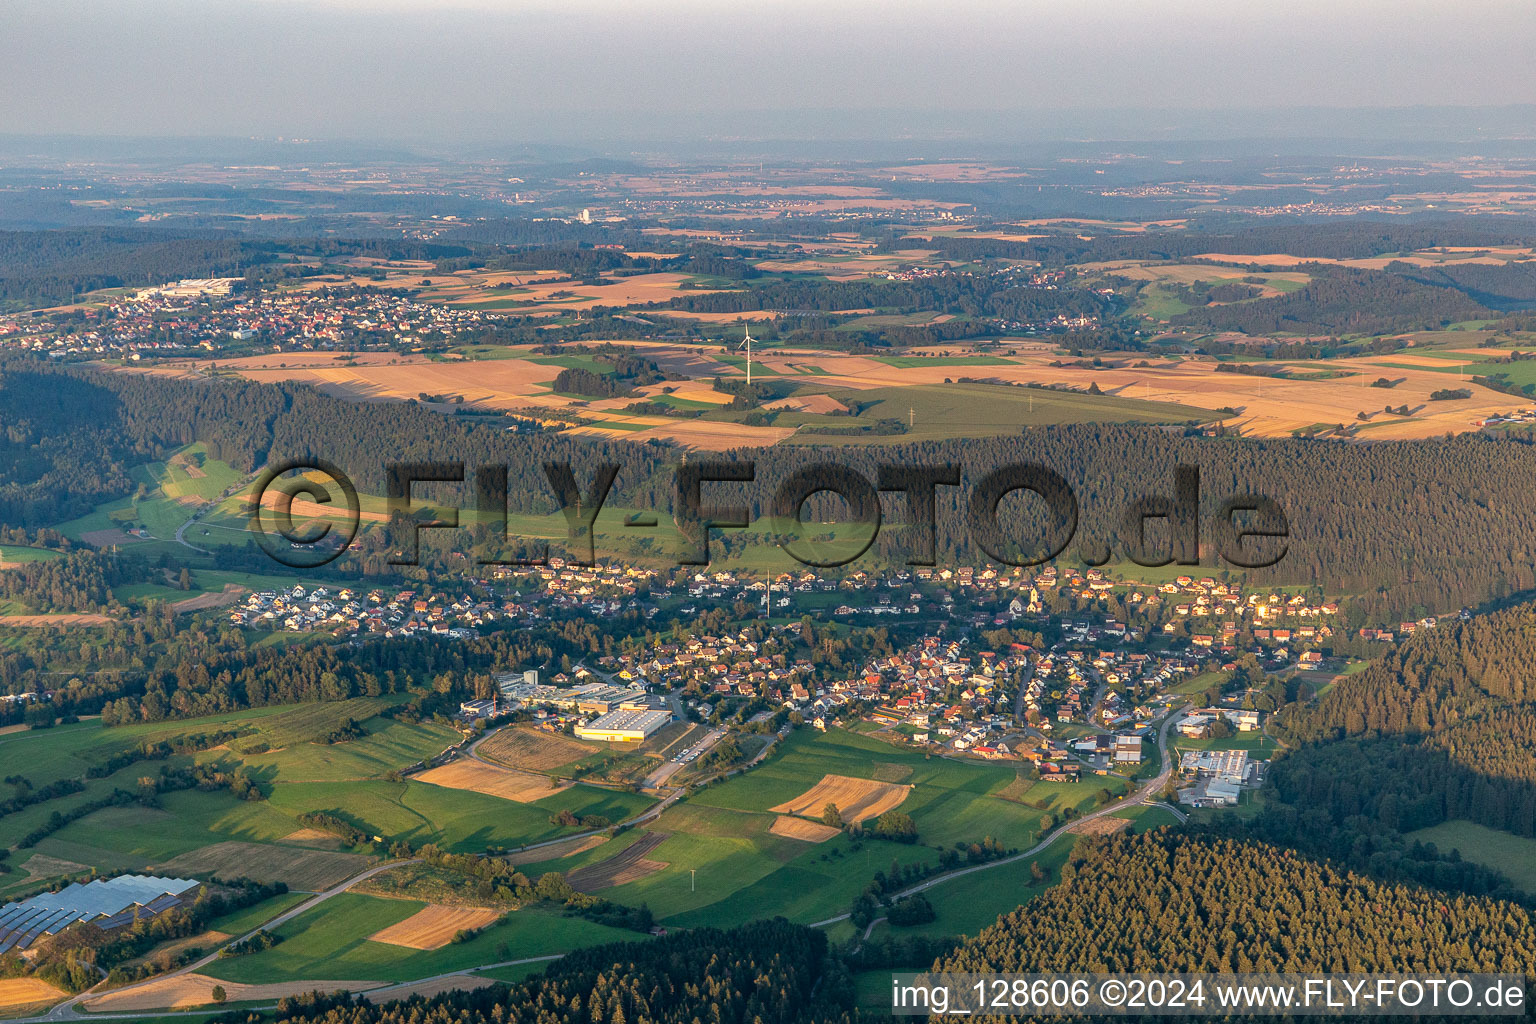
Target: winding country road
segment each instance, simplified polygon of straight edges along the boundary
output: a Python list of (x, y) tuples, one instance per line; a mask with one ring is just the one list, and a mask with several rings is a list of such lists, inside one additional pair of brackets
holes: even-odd
[[(898, 899), (930, 890), (958, 878), (1008, 865), (1040, 854), (1075, 826), (1132, 806), (1145, 805), (1165, 809), (1181, 821), (1188, 817), (1172, 805), (1150, 798), (1166, 784), (1175, 768), (1169, 757), (1167, 742), (1168, 729), (1190, 709), (1188, 704), (1170, 712), (1161, 725), (1157, 739), (1162, 764), (1159, 774), (1125, 797), (1058, 827), (1034, 846), (1011, 856), (982, 864), (964, 867), (926, 880), (894, 894)], [(277, 927), (383, 871), (420, 860), (416, 858), (382, 862), (302, 902), (225, 945), (232, 944)], [(11, 1024), (50, 1024), (63, 1021), (142, 1018), (145, 1013), (81, 1013), (76, 1006), (100, 994), (88, 990), (59, 1003), (44, 1015), (14, 1019)], [(478, 971), (558, 959), (565, 954), (547, 954), (474, 967), (367, 990), (369, 999), (394, 991), (404, 993), (414, 986), (454, 977), (473, 977)], [(196, 971), (218, 959), (218, 949), (191, 964), (143, 982), (113, 990), (122, 993)], [(624, 824), (637, 825), (657, 817), (684, 795), (680, 789)], [(596, 830), (520, 847), (519, 851), (536, 849), (608, 830)], [(208, 1014), (208, 1008), (185, 1011), (156, 1011), (155, 1017), (199, 1016)], [(825, 927), (848, 919), (852, 915), (845, 913), (813, 923), (809, 927)], [(475, 749), (490, 735), (489, 731), (466, 749), (468, 756), (481, 761)], [(863, 933), (866, 941), (880, 920), (875, 920)]]
[[(1174, 721), (1183, 717), (1189, 706), (1185, 705), (1170, 712), (1159, 729), (1158, 742), (1162, 765), (1160, 773), (1132, 793), (1099, 809), (1074, 819), (1053, 831), (1031, 848), (1005, 858), (958, 869), (929, 879), (896, 893), (893, 898), (898, 899), (923, 892), (964, 876), (1014, 863), (1039, 854), (1076, 826), (1108, 815), (1131, 806), (1146, 805), (1173, 809), (1161, 801), (1149, 799), (1165, 785), (1172, 774), (1173, 766), (1168, 755), (1167, 734)], [(810, 927), (824, 927), (849, 919), (849, 912), (811, 924)], [(1182, 821), (1186, 817), (1175, 809), (1174, 814)]]

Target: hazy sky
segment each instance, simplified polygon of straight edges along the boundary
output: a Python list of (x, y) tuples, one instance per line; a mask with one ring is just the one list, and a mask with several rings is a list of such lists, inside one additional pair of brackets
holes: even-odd
[(914, 125), (942, 124), (945, 110), (1186, 109), (1305, 106), (1491, 105), (1536, 102), (1536, 77), (1528, 67), (1536, 32), (1536, 3), (1526, 0), (1287, 0), (1014, 0), (1010, 2), (818, 0), (560, 0), (0, 0), (0, 133), (270, 136), (498, 141), (627, 134), (784, 132), (795, 118), (759, 116), (758, 111), (909, 110)]

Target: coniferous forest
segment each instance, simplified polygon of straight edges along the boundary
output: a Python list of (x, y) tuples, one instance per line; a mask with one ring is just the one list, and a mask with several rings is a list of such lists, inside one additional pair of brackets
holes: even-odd
[[(1442, 440), (1354, 445), (1322, 441), (1203, 438), (1152, 428), (1098, 424), (1030, 429), (1018, 436), (822, 450), (793, 445), (724, 454), (725, 461), (754, 461), (757, 483), (710, 485), (711, 502), (746, 503), (755, 517), (770, 512), (774, 489), (793, 473), (821, 464), (830, 480), (851, 469), (874, 481), (880, 464), (959, 465), (963, 484), (937, 489), (938, 561), (980, 565), (990, 558), (966, 527), (966, 497), (988, 469), (1012, 463), (1039, 463), (1063, 475), (1077, 500), (1077, 531), (1063, 558), (1104, 541), (1118, 555), (1130, 550), (1123, 538), (1124, 512), (1140, 497), (1172, 494), (1177, 464), (1200, 469), (1202, 563), (1222, 568), (1214, 524), (1223, 500), (1258, 494), (1277, 502), (1289, 526), (1282, 559), (1248, 577), (1256, 584), (1299, 583), (1359, 595), (1350, 605), (1369, 622), (1486, 603), (1536, 587), (1536, 558), (1518, 539), (1536, 515), (1536, 446), (1518, 438), (1477, 434)], [(557, 507), (540, 465), (565, 460), (584, 484), (602, 463), (621, 467), (608, 502), (671, 513), (675, 506), (677, 452), (664, 447), (546, 435), (525, 435), (460, 421), (413, 403), (353, 404), (298, 386), (225, 381), (190, 382), (0, 361), (0, 406), (7, 432), (0, 444), (0, 521), (36, 529), (85, 513), (97, 503), (131, 489), (128, 469), (193, 441), (205, 442), (211, 455), (247, 472), (270, 460), (324, 458), (344, 468), (362, 492), (384, 494), (386, 464), (453, 459), (467, 465), (509, 466), (509, 508), (546, 514)], [(1034, 540), (1058, 537), (1038, 506), (1020, 501), (999, 509), (1000, 532), (1030, 550)], [(910, 558), (897, 530), (883, 532), (875, 553), (893, 564)], [(1278, 543), (1258, 540), (1242, 552), (1275, 554)], [(60, 399), (40, 407), (27, 397), (41, 391)], [(891, 522), (900, 524), (904, 504), (891, 502)], [(740, 542), (726, 532), (715, 543)]]

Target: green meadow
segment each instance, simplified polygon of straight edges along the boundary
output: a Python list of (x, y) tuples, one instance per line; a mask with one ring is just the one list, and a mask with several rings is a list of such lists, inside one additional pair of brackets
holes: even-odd
[(503, 923), (489, 926), (471, 941), (450, 944), (435, 950), (419, 950), (369, 940), (368, 936), (412, 916), (426, 905), (417, 901), (379, 898), (343, 893), (275, 929), (283, 941), (269, 950), (216, 961), (201, 972), (231, 982), (259, 983), (283, 980), (319, 980), (328, 979), (404, 981), (465, 969), (502, 960), (564, 952), (584, 946), (639, 938), (635, 932), (612, 928), (535, 907), (512, 911)]
[[(634, 905), (644, 902), (667, 924), (735, 923), (777, 914), (807, 923), (844, 913), (860, 890), (894, 861), (900, 865), (937, 863), (939, 849), (991, 837), (1009, 847), (1023, 849), (1038, 841), (1043, 814), (1097, 807), (1102, 788), (1118, 796), (1126, 789), (1124, 781), (1103, 777), (1072, 785), (1032, 782), (1011, 765), (958, 761), (901, 750), (873, 737), (846, 730), (798, 731), (781, 741), (773, 757), (750, 771), (704, 789), (645, 827), (667, 837), (645, 857), (667, 866), (642, 878), (604, 891), (604, 896)], [(773, 835), (771, 808), (808, 790), (827, 774), (899, 782), (914, 787), (898, 809), (913, 816), (920, 835), (916, 845), (871, 839), (855, 842), (845, 834), (820, 844)], [(620, 851), (605, 845), (584, 855), (587, 863), (603, 861)]]
[[(246, 767), (267, 799), (242, 802), (226, 791), (185, 790), (160, 794), (157, 808), (135, 804), (99, 809), (64, 825), (29, 849), (15, 851), (11, 863), (24, 869), (0, 878), (0, 891), (89, 867), (105, 870), (141, 869), (220, 841), (275, 843), (301, 827), (297, 817), (312, 810), (334, 815), (372, 834), (420, 845), (430, 841), (458, 852), (481, 852), (488, 846), (516, 846), (557, 837), (568, 830), (549, 821), (559, 810), (620, 821), (653, 804), (651, 797), (579, 784), (527, 804), (411, 780), (390, 781), (396, 770), (434, 756), (461, 738), (455, 730), (433, 722), (406, 723), (378, 714), (399, 698), (379, 697), (261, 709), (217, 717), (106, 729), (96, 720), (10, 734), (0, 744), (0, 776), (23, 775), (35, 787), (65, 779), (84, 779), (90, 768), (143, 742), (236, 727), (250, 731), (215, 749), (131, 763), (102, 778), (85, 780), (86, 790), (29, 806), (3, 819), (10, 842), (45, 824), (54, 812), (66, 814), (116, 790), (138, 791), (140, 778), (196, 762)], [(367, 735), (345, 743), (327, 744), (323, 738), (349, 717), (361, 722)]]
[(61, 553), (54, 550), (21, 546), (7, 545), (0, 545), (0, 563), (8, 563), (21, 564), (52, 559), (62, 557)]
[(1406, 834), (1408, 839), (1434, 844), (1440, 853), (1457, 850), (1463, 859), (1498, 870), (1527, 893), (1536, 895), (1536, 840), (1492, 829), (1464, 820), (1454, 820)]

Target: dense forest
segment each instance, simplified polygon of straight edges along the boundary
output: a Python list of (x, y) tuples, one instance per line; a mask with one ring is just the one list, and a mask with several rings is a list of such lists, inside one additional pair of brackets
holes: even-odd
[(1441, 267), (1424, 267), (1395, 261), (1387, 266), (1388, 271), (1405, 274), (1428, 284), (1455, 287), (1465, 292), (1480, 302), (1499, 308), (1525, 306), (1536, 300), (1536, 260), (1524, 260), (1505, 264), (1461, 262)]
[(1103, 298), (1083, 289), (1054, 290), (1019, 286), (1003, 276), (950, 275), (922, 280), (896, 282), (876, 280), (844, 282), (775, 279), (744, 289), (679, 296), (664, 303), (663, 307), (710, 313), (779, 310), (830, 312), (873, 309), (905, 312), (934, 311), (969, 318), (985, 317), (1021, 321), (1047, 320), (1061, 313), (1070, 317), (1101, 315), (1107, 307)]
[(1271, 775), (1276, 795), (1286, 804), (1327, 815), (1333, 828), (1363, 818), (1384, 830), (1405, 832), (1459, 817), (1523, 836), (1536, 835), (1536, 606), (1521, 604), (1463, 622), (1447, 623), (1416, 636), (1358, 674), (1343, 679), (1314, 705), (1289, 708), (1281, 718), (1280, 731), (1301, 748), (1278, 760)]
[(1402, 884), (1382, 883), (1263, 843), (1185, 834), (1162, 829), (1136, 835), (1125, 834), (1077, 845), (1059, 883), (966, 942), (935, 967), (962, 972), (1100, 972), (1281, 973), (1285, 972), (1374, 973), (1446, 971), (1526, 974), (1536, 962), (1536, 921), (1526, 907), (1483, 897), (1448, 895)]
[(326, 258), (370, 255), (394, 258), (436, 258), (467, 252), (463, 247), (389, 240), (350, 240), (312, 239), (282, 243), (245, 238), (224, 232), (168, 231), (137, 227), (120, 227), (35, 231), (0, 231), (0, 307), (34, 308), (68, 302), (84, 292), (103, 288), (152, 286), (184, 278), (241, 276), (253, 271), (259, 279), (262, 267), (298, 256)]
[(844, 1020), (852, 1006), (852, 988), (841, 966), (828, 958), (825, 933), (775, 919), (724, 931), (709, 928), (693, 929), (646, 942), (600, 946), (571, 952), (538, 975), (521, 982), (375, 1006), (343, 995), (287, 998), (281, 1002), (274, 1019), (281, 1024), (550, 1024), (577, 1020), (608, 1024), (698, 1024), (787, 1024)]
[[(1018, 436), (824, 450), (787, 446), (721, 456), (755, 462), (756, 484), (709, 484), (709, 499), (722, 505), (743, 501), (760, 517), (779, 484), (793, 473), (828, 462), (876, 480), (879, 463), (962, 466), (962, 486), (938, 488), (937, 558), (950, 564), (980, 564), (990, 560), (967, 529), (965, 497), (991, 468), (1012, 463), (1039, 463), (1061, 474), (1077, 498), (1077, 538), (1063, 554), (1071, 558), (1086, 541), (1107, 541), (1120, 553), (1124, 511), (1143, 495), (1170, 494), (1176, 464), (1199, 466), (1202, 505), (1202, 561), (1216, 566), (1215, 515), (1230, 496), (1260, 493), (1278, 502), (1290, 525), (1283, 559), (1251, 576), (1257, 583), (1294, 582), (1360, 595), (1352, 604), (1361, 621), (1442, 612), (1536, 588), (1536, 554), (1516, 542), (1536, 515), (1536, 448), (1514, 436), (1466, 435), (1452, 439), (1354, 446), (1306, 440), (1209, 439), (1138, 426), (1077, 425), (1029, 430)], [(434, 412), (415, 403), (349, 403), (301, 386), (225, 381), (192, 383), (50, 366), (31, 360), (0, 360), (0, 412), (7, 417), (0, 458), (8, 482), (0, 491), (0, 521), (33, 528), (58, 523), (133, 489), (127, 470), (193, 441), (204, 441), (212, 455), (246, 472), (276, 458), (324, 458), (345, 468), (362, 492), (385, 493), (385, 463), (462, 459), (468, 466), (509, 465), (509, 508), (548, 513), (556, 507), (548, 482), (536, 468), (547, 461), (569, 461), (583, 487), (602, 463), (620, 467), (610, 503), (670, 512), (675, 505), (677, 452), (666, 447), (547, 434), (519, 435)], [(1012, 498), (999, 509), (1002, 534), (1019, 539), (1043, 537), (1045, 520), (1038, 504)], [(909, 558), (900, 530), (882, 531), (875, 553), (898, 564)], [(728, 548), (744, 539), (726, 530), (712, 543)], [(887, 511), (898, 524), (905, 508), (894, 494)], [(35, 395), (66, 395), (68, 399), (39, 404)], [(474, 501), (466, 484), (461, 505)]]
[[(1321, 259), (1358, 259), (1438, 247), (1488, 247), (1531, 244), (1536, 238), (1536, 223), (1529, 219), (1460, 218), (1437, 220), (1380, 220), (1357, 218), (1328, 223), (1287, 223), (1256, 225), (1236, 230), (1203, 230), (1203, 222), (1197, 218), (1190, 230), (1100, 234), (1087, 239), (1075, 233), (1048, 234), (1025, 242), (937, 235), (923, 240), (923, 248), (937, 249), (941, 255), (966, 260), (1000, 257), (1038, 261), (1049, 266), (1128, 259), (1180, 260), (1207, 254), (1238, 256), (1280, 254)], [(913, 240), (894, 233), (883, 245), (893, 251), (911, 246)]]
[(1297, 291), (1278, 296), (1195, 308), (1170, 318), (1170, 323), (1212, 331), (1239, 331), (1246, 334), (1374, 334), (1436, 328), (1455, 322), (1491, 316), (1492, 312), (1453, 287), (1433, 286), (1399, 274), (1306, 263), (1299, 268), (1311, 275), (1311, 281)]

